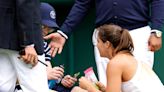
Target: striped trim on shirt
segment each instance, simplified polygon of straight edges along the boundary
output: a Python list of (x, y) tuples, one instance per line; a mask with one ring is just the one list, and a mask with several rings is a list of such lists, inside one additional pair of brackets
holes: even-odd
[(49, 47), (47, 42), (44, 41), (44, 47), (45, 59), (47, 61), (51, 61), (51, 60), (50, 47)]

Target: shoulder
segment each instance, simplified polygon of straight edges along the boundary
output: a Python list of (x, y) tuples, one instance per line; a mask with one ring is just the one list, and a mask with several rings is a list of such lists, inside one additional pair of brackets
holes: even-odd
[(126, 61), (127, 56), (125, 55), (116, 55), (116, 56), (112, 58), (108, 64), (109, 66), (114, 67), (122, 67), (123, 66), (125, 62), (123, 61)]
[(110, 60), (107, 66), (107, 71), (113, 73), (111, 74), (116, 73), (121, 73), (122, 71), (123, 66), (119, 59), (115, 59), (115, 58), (111, 60)]
[(122, 71), (123, 73), (124, 68), (127, 67), (131, 57), (130, 57), (127, 55), (121, 54), (123, 55), (119, 55), (115, 56), (112, 60), (111, 59), (107, 66), (107, 68), (113, 71), (120, 71), (121, 72)]

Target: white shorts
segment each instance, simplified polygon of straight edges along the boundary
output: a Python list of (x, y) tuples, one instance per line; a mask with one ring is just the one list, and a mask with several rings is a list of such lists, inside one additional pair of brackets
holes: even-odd
[[(23, 91), (24, 92), (48, 92), (48, 85), (47, 80), (46, 67), (42, 64), (38, 62), (38, 64), (34, 67), (32, 69), (25, 63), (19, 59), (18, 60), (18, 56), (19, 56), (17, 51), (8, 50), (4, 49), (0, 49), (0, 82), (0, 92), (14, 92), (16, 81), (18, 78), (19, 82), (19, 83)], [(42, 61), (43, 62), (45, 62), (45, 58), (43, 54), (42, 56), (38, 56), (38, 59)]]

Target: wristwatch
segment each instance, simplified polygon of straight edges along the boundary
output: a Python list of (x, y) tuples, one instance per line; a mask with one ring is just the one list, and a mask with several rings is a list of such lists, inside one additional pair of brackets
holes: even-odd
[(162, 38), (162, 32), (158, 30), (151, 30), (151, 33), (154, 33), (156, 37), (160, 38), (161, 36)]

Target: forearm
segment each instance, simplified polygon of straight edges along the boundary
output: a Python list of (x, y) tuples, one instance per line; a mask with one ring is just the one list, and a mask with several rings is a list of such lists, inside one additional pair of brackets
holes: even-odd
[(151, 28), (154, 29), (162, 31), (163, 29), (164, 22), (164, 18), (163, 15), (164, 17), (164, 12), (160, 12), (163, 11), (164, 11), (164, 0), (152, 0), (151, 5), (151, 12), (150, 10), (151, 14)]
[(90, 6), (92, 0), (76, 0), (76, 1), (71, 10), (65, 21), (61, 27), (60, 30), (61, 28), (61, 32), (62, 31), (68, 36), (69, 36), (75, 27), (80, 23), (87, 13), (88, 10)]

